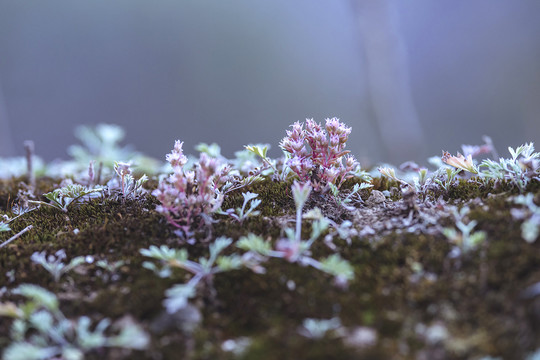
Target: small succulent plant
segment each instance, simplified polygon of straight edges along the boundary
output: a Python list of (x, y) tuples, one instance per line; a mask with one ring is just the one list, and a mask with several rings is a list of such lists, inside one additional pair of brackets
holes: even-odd
[(211, 157), (205, 152), (201, 153), (198, 161), (193, 169), (185, 168), (188, 160), (183, 151), (183, 142), (176, 141), (173, 149), (166, 157), (173, 170), (173, 174), (161, 180), (157, 189), (151, 193), (162, 203), (156, 207), (156, 211), (164, 215), (168, 222), (180, 230), (184, 236), (190, 234), (192, 228), (198, 228), (211, 222), (211, 215), (219, 210), (222, 204), (225, 194), (231, 191), (239, 189), (260, 179), (260, 176), (249, 176), (245, 178), (238, 179), (231, 174), (231, 167), (224, 159)]
[(184, 168), (188, 160), (183, 151), (183, 142), (176, 141), (173, 149), (166, 157), (173, 170), (173, 174), (159, 182), (158, 188), (151, 193), (162, 203), (155, 209), (164, 215), (170, 224), (180, 229), (185, 233), (189, 232), (192, 226), (200, 227), (204, 222), (209, 222), (210, 215), (219, 209), (223, 200), (223, 195), (218, 191), (227, 181), (230, 167), (216, 158), (211, 158), (206, 153), (202, 152), (194, 170), (188, 170)]
[(324, 127), (311, 119), (306, 120), (305, 129), (303, 123), (297, 122), (292, 125), (292, 130), (288, 130), (279, 146), (288, 154), (289, 158), (286, 163), (299, 178), (301, 182), (310, 182), (316, 191), (322, 190), (327, 184), (332, 183), (339, 188), (345, 180), (353, 176), (352, 173), (360, 166), (353, 156), (348, 155), (349, 151), (345, 149), (348, 138), (351, 132), (351, 128), (346, 126), (336, 118), (327, 119)]

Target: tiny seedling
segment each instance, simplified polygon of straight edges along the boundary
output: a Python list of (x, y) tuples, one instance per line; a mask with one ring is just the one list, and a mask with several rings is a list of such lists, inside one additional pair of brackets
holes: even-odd
[(42, 195), (51, 202), (35, 201), (31, 200), (27, 201), (30, 203), (49, 206), (64, 212), (67, 212), (69, 207), (73, 206), (75, 204), (83, 202), (86, 200), (96, 197), (98, 192), (102, 192), (104, 188), (96, 187), (91, 189), (85, 186), (78, 184), (70, 184), (45, 194)]
[(209, 257), (205, 258), (201, 257), (198, 262), (194, 261), (188, 259), (188, 254), (186, 249), (172, 249), (164, 245), (159, 247), (151, 245), (149, 249), (141, 249), (140, 252), (143, 256), (151, 257), (162, 262), (161, 268), (150, 262), (144, 262), (143, 267), (153, 271), (160, 277), (172, 277), (172, 268), (180, 268), (186, 270), (194, 275), (186, 284), (177, 284), (167, 290), (164, 305), (169, 313), (174, 313), (186, 306), (189, 298), (195, 297), (197, 288), (203, 280), (211, 282), (213, 275), (223, 272), (238, 269), (243, 265), (243, 261), (241, 257), (237, 255), (224, 256), (219, 254), (231, 244), (233, 240), (223, 237), (219, 237), (209, 247)]
[(354, 210), (355, 208), (349, 205), (353, 200), (353, 196), (362, 190), (367, 189), (373, 186), (372, 184), (364, 183), (359, 184), (355, 184), (350, 192), (343, 198), (340, 197), (340, 191), (336, 185), (330, 183), (329, 186), (334, 199), (338, 205), (342, 206), (346, 209), (350, 211)]
[(67, 263), (62, 262), (66, 259), (65, 251), (62, 249), (57, 251), (54, 255), (47, 255), (45, 251), (41, 252), (36, 252), (31, 255), (31, 260), (36, 263), (42, 265), (53, 277), (55, 282), (58, 282), (63, 275), (84, 263), (85, 263), (85, 256), (78, 256), (72, 259)]
[(99, 260), (94, 264), (101, 269), (96, 273), (101, 277), (103, 281), (107, 282), (108, 281), (114, 281), (119, 279), (119, 275), (114, 273), (127, 262), (120, 260), (113, 262), (109, 262), (106, 260)]
[(466, 253), (474, 249), (486, 239), (486, 233), (483, 231), (473, 231), (477, 224), (477, 221), (471, 220), (465, 222), (470, 210), (469, 208), (464, 206), (459, 211), (454, 208), (452, 213), (455, 220), (455, 224), (459, 232), (454, 228), (444, 228), (442, 232), (450, 241), (457, 245), (461, 252)]
[(510, 159), (500, 158), (498, 162), (488, 159), (484, 160), (478, 167), (486, 169), (480, 172), (481, 178), (486, 182), (492, 179), (496, 181), (508, 181), (517, 187), (520, 192), (524, 192), (531, 179), (535, 178), (539, 181), (540, 159), (540, 152), (534, 152), (534, 147), (533, 143), (529, 143), (520, 146), (514, 150), (511, 146), (508, 149), (511, 155)]
[(394, 168), (386, 167), (379, 167), (378, 170), (381, 174), (399, 183), (404, 186), (411, 186), (410, 184), (403, 180), (398, 177), (397, 176)]
[[(342, 259), (338, 254), (334, 254), (321, 261), (316, 260), (311, 257), (310, 249), (315, 240), (319, 238), (328, 228), (330, 221), (323, 217), (313, 221), (311, 235), (309, 239), (305, 241), (301, 239), (302, 215), (302, 210), (311, 192), (311, 187), (309, 183), (302, 184), (295, 181), (292, 187), (292, 191), (296, 206), (297, 211), (296, 216), (296, 226), (295, 230), (288, 228), (285, 231), (287, 237), (278, 241), (274, 250), (269, 242), (265, 242), (261, 237), (254, 234), (249, 234), (240, 238), (236, 245), (240, 248), (249, 252), (246, 257), (263, 261), (268, 257), (283, 258), (291, 262), (296, 262), (304, 266), (310, 266), (334, 276), (337, 284), (345, 284), (354, 277), (354, 272), (352, 267), (347, 261)], [(249, 256), (250, 253), (258, 256)]]
[[(216, 213), (224, 215), (229, 215), (237, 221), (241, 223), (249, 217), (259, 215), (261, 211), (255, 210), (260, 204), (262, 200), (256, 199), (259, 195), (255, 193), (247, 192), (242, 194), (244, 199), (242, 207), (234, 209), (230, 208), (225, 211), (220, 210)], [(246, 210), (246, 205), (251, 201), (249, 209)]]
[(342, 327), (340, 319), (336, 317), (329, 319), (318, 319), (310, 318), (304, 319), (302, 326), (298, 330), (299, 334), (305, 337), (312, 339), (320, 339), (324, 338), (326, 334), (330, 331), (336, 330)]
[[(433, 181), (446, 191), (448, 191), (453, 184), (455, 183), (456, 177), (462, 170), (460, 169), (455, 169), (447, 167), (441, 169), (439, 169), (435, 175), (433, 179)], [(445, 174), (441, 174), (441, 170), (445, 170)]]
[[(120, 188), (122, 195), (124, 199), (130, 198), (132, 199), (138, 197), (144, 193), (143, 184), (148, 181), (148, 177), (144, 174), (137, 180), (133, 177), (131, 167), (131, 163), (115, 162), (114, 169), (116, 173), (120, 179)], [(116, 179), (112, 179), (108, 184), (110, 188), (118, 187)]]
[[(269, 146), (267, 145), (248, 145), (244, 148), (250, 152), (261, 158), (264, 164), (263, 168), (259, 169), (259, 174), (266, 170), (270, 168), (277, 174), (278, 172), (277, 168), (275, 164), (275, 161), (267, 157), (267, 153)], [(281, 180), (284, 180), (287, 175), (287, 172), (283, 171), (281, 175)]]

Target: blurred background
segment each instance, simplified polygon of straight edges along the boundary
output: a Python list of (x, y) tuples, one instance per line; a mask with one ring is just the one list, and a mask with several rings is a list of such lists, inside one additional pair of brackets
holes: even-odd
[(326, 117), (337, 117), (353, 128), (347, 148), (365, 164), (380, 161), (398, 163), (411, 159), (423, 164), (428, 156), (440, 154), (442, 149), (456, 153), (462, 144), (481, 144), (483, 134), (491, 136), (501, 155), (507, 155), (506, 148), (534, 140), (540, 149), (540, 0), (293, 0), (236, 0), (178, 1), (98, 0), (88, 1), (58, 0), (36, 1), (2, 0), (0, 4), (0, 157), (23, 155), (23, 140), (33, 139), (37, 154), (48, 161), (67, 157), (66, 147), (77, 142), (72, 131), (79, 124), (116, 123), (127, 130), (126, 142), (134, 145), (137, 150), (163, 160), (177, 138), (185, 141), (184, 149), (191, 154), (197, 142), (218, 143), (228, 158), (247, 143), (270, 143), (272, 157), (280, 154), (278, 144), (290, 124), (310, 118), (323, 122)]

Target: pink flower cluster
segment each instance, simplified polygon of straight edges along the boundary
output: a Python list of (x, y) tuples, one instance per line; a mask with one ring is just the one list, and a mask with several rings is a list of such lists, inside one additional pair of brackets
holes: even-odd
[(182, 230), (187, 235), (192, 227), (199, 227), (210, 220), (210, 215), (219, 209), (223, 200), (223, 194), (219, 193), (219, 188), (226, 183), (229, 177), (230, 166), (215, 158), (210, 157), (205, 153), (201, 153), (199, 160), (194, 169), (186, 171), (184, 167), (189, 159), (183, 154), (183, 142), (177, 140), (171, 153), (166, 155), (166, 159), (172, 167), (173, 173), (168, 178), (161, 180), (157, 189), (151, 193), (162, 203), (155, 208), (166, 217), (169, 223)]
[(356, 169), (359, 165), (353, 156), (347, 155), (350, 151), (344, 150), (346, 143), (351, 132), (351, 128), (346, 126), (336, 118), (326, 119), (325, 127), (311, 119), (306, 119), (305, 130), (303, 123), (297, 122), (292, 125), (292, 130), (287, 130), (287, 136), (281, 140), (280, 146), (283, 150), (291, 154), (291, 158), (287, 161), (287, 165), (296, 173), (302, 182), (311, 181), (314, 189), (319, 191), (325, 186), (330, 183), (340, 187), (344, 181), (353, 176), (349, 173)]

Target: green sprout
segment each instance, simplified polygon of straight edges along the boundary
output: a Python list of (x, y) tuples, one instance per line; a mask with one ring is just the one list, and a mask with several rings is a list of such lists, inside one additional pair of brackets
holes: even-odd
[[(255, 210), (261, 203), (261, 199), (256, 199), (259, 194), (253, 193), (249, 192), (241, 193), (244, 199), (242, 207), (234, 209), (230, 208), (225, 211), (219, 210), (216, 212), (219, 214), (226, 215), (230, 216), (240, 223), (241, 223), (249, 217), (259, 215), (261, 211)], [(249, 201), (251, 201), (249, 209), (246, 210), (246, 207)]]
[(354, 207), (349, 205), (353, 200), (353, 196), (362, 190), (372, 187), (374, 185), (366, 183), (355, 184), (350, 192), (343, 198), (340, 197), (340, 193), (339, 189), (335, 184), (329, 183), (330, 190), (337, 204), (341, 206), (350, 211), (354, 210)]
[(522, 193), (532, 178), (539, 178), (540, 162), (540, 152), (534, 152), (534, 146), (532, 142), (527, 144), (522, 145), (515, 149), (509, 147), (508, 149), (511, 155), (510, 159), (500, 158), (498, 162), (488, 159), (484, 160), (478, 167), (486, 169), (480, 173), (481, 177), (485, 182), (492, 179), (496, 181), (508, 181), (517, 187)]
[(447, 167), (443, 169), (445, 170), (446, 174), (445, 178), (438, 178), (442, 175), (440, 175), (441, 169), (437, 172), (436, 177), (433, 178), (433, 181), (436, 183), (446, 191), (448, 191), (453, 184), (454, 184), (456, 177), (462, 170), (460, 169), (455, 169)]
[[(148, 181), (148, 177), (144, 174), (137, 180), (133, 177), (131, 167), (131, 163), (119, 162), (115, 162), (114, 166), (114, 170), (120, 178), (120, 186), (122, 194), (124, 199), (131, 198), (135, 198), (144, 193), (143, 184)], [(113, 186), (116, 184), (113, 179), (108, 185)]]
[(267, 157), (268, 145), (247, 145), (246, 144), (245, 149), (251, 152), (261, 158), (264, 164), (265, 163), (267, 167), (272, 168), (277, 174), (277, 168), (276, 168), (274, 163), (271, 159)]
[(241, 257), (237, 255), (224, 256), (219, 254), (231, 244), (232, 240), (224, 237), (220, 237), (213, 242), (209, 247), (209, 257), (205, 258), (201, 257), (198, 262), (189, 260), (187, 250), (183, 249), (172, 249), (164, 245), (159, 247), (151, 245), (149, 249), (141, 249), (140, 252), (143, 256), (151, 257), (162, 262), (161, 268), (150, 262), (144, 262), (143, 267), (153, 271), (160, 277), (170, 277), (172, 274), (172, 268), (181, 268), (193, 274), (193, 276), (186, 284), (177, 284), (166, 291), (166, 298), (163, 303), (169, 313), (174, 313), (186, 306), (189, 298), (195, 297), (197, 288), (205, 279), (208, 283), (214, 274), (237, 269), (243, 265), (243, 261)]
[(301, 234), (302, 222), (302, 210), (311, 192), (311, 185), (307, 183), (302, 184), (295, 181), (292, 187), (293, 196), (296, 206), (296, 229), (287, 228), (285, 231), (287, 237), (278, 241), (273, 250), (270, 243), (265, 241), (259, 236), (251, 233), (240, 238), (236, 245), (239, 248), (247, 251), (246, 257), (255, 260), (251, 267), (256, 268), (269, 257), (280, 258), (286, 259), (290, 262), (296, 262), (303, 266), (310, 266), (334, 276), (337, 284), (344, 285), (354, 278), (354, 271), (349, 262), (341, 258), (338, 254), (334, 254), (321, 261), (316, 260), (312, 258), (310, 249), (313, 244), (328, 228), (331, 222), (330, 220), (322, 216), (313, 221), (311, 235), (308, 240), (302, 240)]
[(28, 200), (29, 203), (44, 205), (52, 207), (64, 212), (67, 212), (69, 207), (75, 204), (83, 202), (88, 199), (96, 197), (96, 193), (103, 191), (103, 188), (99, 187), (91, 188), (78, 184), (70, 184), (45, 194), (42, 195), (50, 201), (50, 203), (40, 201)]
[(52, 275), (55, 282), (58, 282), (63, 275), (72, 270), (76, 267), (84, 263), (85, 263), (85, 256), (78, 256), (72, 259), (67, 263), (62, 262), (66, 257), (65, 251), (63, 249), (58, 251), (53, 255), (47, 255), (45, 251), (41, 252), (36, 252), (31, 255), (31, 260), (36, 263), (41, 265)]
[(443, 234), (452, 242), (457, 245), (461, 252), (466, 253), (474, 249), (486, 239), (487, 235), (484, 231), (473, 231), (477, 224), (476, 220), (470, 220), (465, 223), (465, 220), (470, 211), (469, 207), (462, 207), (459, 211), (455, 209), (453, 211), (453, 215), (457, 229), (448, 227), (443, 229)]
[(336, 317), (329, 319), (318, 319), (310, 318), (304, 319), (302, 326), (298, 331), (302, 336), (313, 339), (323, 339), (327, 332), (331, 331), (336, 330), (342, 327), (340, 319)]

